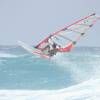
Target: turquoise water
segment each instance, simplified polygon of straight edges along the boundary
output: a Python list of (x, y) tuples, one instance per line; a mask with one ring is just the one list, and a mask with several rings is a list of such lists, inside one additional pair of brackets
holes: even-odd
[[(20, 95), (24, 97), (23, 99), (17, 99), (20, 100), (33, 100), (33, 96), (32, 99), (30, 96), (33, 92), (31, 91), (34, 91), (35, 94), (39, 95), (43, 92), (43, 96), (45, 98), (48, 93), (49, 96), (48, 92), (52, 93), (57, 93), (59, 90), (61, 94), (65, 93), (64, 94), (69, 92), (69, 87), (74, 87), (81, 88), (78, 90), (82, 90), (83, 88), (83, 84), (85, 82), (86, 87), (84, 87), (84, 89), (87, 89), (87, 83), (96, 83), (95, 86), (90, 85), (89, 87), (92, 86), (89, 90), (93, 87), (94, 88), (98, 86), (97, 83), (99, 84), (100, 83), (99, 79), (100, 73), (100, 48), (96, 47), (83, 47), (75, 48), (72, 52), (63, 54), (59, 54), (54, 57), (54, 58), (50, 60), (46, 59), (42, 59), (36, 56), (30, 54), (20, 47), (18, 46), (0, 46), (0, 91), (0, 100), (1, 100), (2, 95), (6, 95), (6, 99), (4, 98), (3, 100), (11, 100), (11, 99), (9, 99), (9, 94), (11, 97), (12, 95), (12, 100), (16, 97), (16, 95)], [(90, 99), (85, 99), (83, 95), (83, 99), (82, 98), (78, 99), (72, 99), (71, 96), (68, 100), (92, 100)], [(23, 95), (27, 94), (28, 91), (28, 98), (30, 98), (30, 99), (26, 99)], [(42, 98), (42, 96), (40, 99), (37, 95), (35, 100), (42, 100)], [(60, 100), (67, 100), (62, 97), (62, 99), (57, 99)], [(51, 100), (57, 100), (54, 98), (50, 99)], [(73, 91), (77, 89), (75, 88), (71, 90)], [(43, 99), (44, 100), (49, 100), (48, 97), (47, 99)], [(61, 90), (63, 89), (64, 89), (62, 93)], [(25, 93), (22, 91), (26, 91)], [(92, 97), (92, 96), (93, 95), (89, 96)], [(81, 86), (79, 85), (82, 84)], [(17, 92), (15, 91), (18, 90)], [(97, 99), (92, 99), (95, 100)], [(45, 89), (45, 93), (44, 91)]]

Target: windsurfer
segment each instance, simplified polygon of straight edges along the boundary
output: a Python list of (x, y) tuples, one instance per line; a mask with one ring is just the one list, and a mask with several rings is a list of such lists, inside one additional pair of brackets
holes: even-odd
[(48, 50), (48, 54), (49, 56), (53, 56), (56, 55), (57, 51), (58, 53), (58, 48), (60, 48), (60, 45), (59, 45), (53, 41), (52, 40), (50, 37), (48, 40), (48, 45), (46, 46)]

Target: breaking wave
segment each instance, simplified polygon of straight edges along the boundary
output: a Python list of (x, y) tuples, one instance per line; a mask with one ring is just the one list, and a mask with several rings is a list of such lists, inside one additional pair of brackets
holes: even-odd
[(100, 79), (97, 79), (95, 80), (92, 79), (90, 80), (74, 86), (72, 86), (68, 88), (57, 90), (40, 90), (36, 91), (28, 90), (0, 90), (0, 100), (100, 100)]

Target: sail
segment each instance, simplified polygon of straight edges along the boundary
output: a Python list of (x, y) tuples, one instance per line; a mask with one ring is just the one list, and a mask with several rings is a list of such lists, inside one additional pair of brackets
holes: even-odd
[(42, 50), (43, 49), (48, 45), (48, 41), (50, 38), (50, 41), (55, 43), (60, 46), (59, 52), (61, 49), (62, 51), (66, 49), (68, 48), (66, 47), (70, 46), (70, 48), (74, 47), (71, 45), (75, 45), (80, 38), (95, 24), (100, 18), (99, 16), (98, 16), (94, 13), (90, 15), (85, 17), (80, 20), (79, 20), (72, 24), (63, 28), (60, 30), (51, 34), (46, 38), (42, 41), (36, 46), (37, 48)]

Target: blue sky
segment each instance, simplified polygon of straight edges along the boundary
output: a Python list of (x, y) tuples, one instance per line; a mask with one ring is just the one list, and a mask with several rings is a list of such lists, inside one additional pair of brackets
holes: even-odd
[[(0, 0), (0, 45), (18, 45), (17, 40), (21, 40), (27, 43), (32, 44), (37, 44), (40, 40), (44, 39), (47, 35), (57, 30), (66, 25), (68, 25), (81, 18), (91, 13), (95, 12), (100, 15), (100, 0)], [(85, 35), (77, 45), (78, 46), (100, 46), (100, 20), (93, 28), (88, 31), (88, 34)]]

